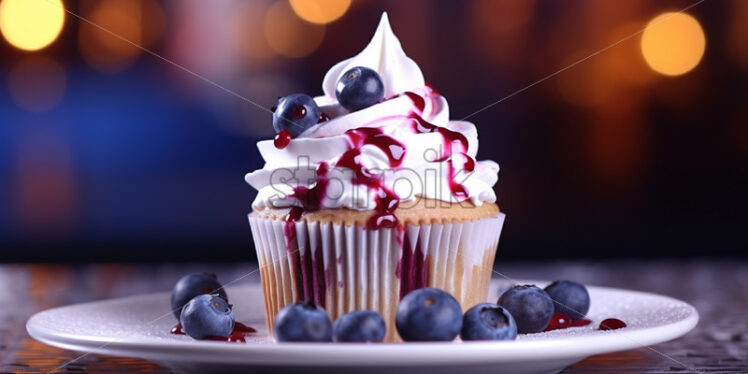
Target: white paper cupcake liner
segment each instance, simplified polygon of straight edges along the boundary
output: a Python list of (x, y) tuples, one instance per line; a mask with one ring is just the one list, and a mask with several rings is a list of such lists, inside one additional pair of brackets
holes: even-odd
[(471, 221), (437, 224), (405, 225), (401, 240), (396, 229), (373, 230), (357, 225), (347, 226), (343, 224), (295, 221), (296, 238), (288, 244), (284, 230), (285, 221), (248, 217), (259, 261), (268, 328), (271, 333), (274, 315), (285, 305), (303, 300), (311, 300), (325, 308), (333, 321), (341, 315), (351, 311), (368, 309), (379, 312), (387, 324), (387, 341), (397, 340), (394, 319), (397, 305), (402, 296), (413, 289), (424, 287), (441, 288), (454, 296), (464, 309), (486, 300), (497, 247), (505, 215), (501, 213), (495, 216)]

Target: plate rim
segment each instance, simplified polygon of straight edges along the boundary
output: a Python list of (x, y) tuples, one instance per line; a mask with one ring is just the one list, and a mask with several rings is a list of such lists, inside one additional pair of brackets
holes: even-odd
[[(483, 363), (494, 362), (513, 362), (567, 359), (573, 357), (582, 358), (597, 354), (609, 353), (648, 346), (677, 338), (689, 332), (698, 324), (699, 314), (695, 307), (679, 299), (655, 293), (611, 287), (587, 286), (590, 291), (621, 292), (631, 295), (663, 298), (680, 304), (688, 309), (688, 315), (681, 320), (652, 327), (617, 330), (592, 335), (562, 336), (549, 339), (523, 339), (512, 341), (385, 343), (369, 344), (348, 343), (344, 344), (294, 343), (227, 344), (223, 342), (203, 341), (144, 341), (132, 338), (82, 336), (49, 328), (37, 322), (44, 314), (57, 312), (61, 309), (85, 307), (99, 304), (124, 303), (134, 300), (168, 297), (168, 292), (150, 293), (62, 306), (37, 312), (27, 320), (26, 329), (31, 337), (47, 345), (75, 351), (126, 357), (134, 357), (159, 362), (175, 361), (171, 357), (190, 355), (190, 362), (208, 364), (254, 364), (288, 366), (300, 365), (311, 366), (389, 366), (411, 362), (415, 353), (422, 355), (424, 349), (428, 349), (430, 363), (434, 364), (462, 362)], [(331, 347), (335, 349), (336, 361), (329, 361)], [(260, 287), (259, 283), (229, 288)], [(537, 352), (542, 350), (542, 357), (537, 357)], [(534, 284), (543, 284), (548, 282), (540, 281)]]

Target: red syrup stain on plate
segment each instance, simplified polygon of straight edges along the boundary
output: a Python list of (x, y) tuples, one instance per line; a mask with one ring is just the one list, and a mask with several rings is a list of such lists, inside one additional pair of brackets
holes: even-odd
[(610, 318), (602, 321), (599, 326), (598, 329), (603, 331), (610, 330), (614, 330), (623, 328), (627, 326), (626, 323), (618, 319), (614, 318)]
[[(251, 327), (239, 322), (235, 322), (234, 328), (231, 334), (227, 337), (220, 337), (216, 336), (207, 338), (206, 340), (220, 341), (233, 342), (246, 342), (245, 338), (246, 336), (257, 332), (257, 330)], [(176, 335), (186, 335), (183, 329), (181, 324), (177, 324), (171, 329), (170, 333)]]
[(554, 313), (548, 326), (544, 331), (550, 331), (560, 329), (564, 329), (572, 326), (572, 322), (571, 318), (566, 315), (562, 313)]
[(588, 319), (583, 319), (576, 321), (572, 321), (571, 326), (572, 327), (580, 327), (589, 325), (592, 321)]
[(183, 330), (181, 323), (179, 323), (173, 327), (170, 331), (171, 334), (178, 335), (185, 335), (185, 333)]
[(543, 331), (549, 331), (568, 328), (571, 327), (577, 327), (586, 326), (590, 324), (591, 320), (587, 319), (583, 319), (575, 321), (566, 315), (562, 313), (554, 313), (548, 327)]

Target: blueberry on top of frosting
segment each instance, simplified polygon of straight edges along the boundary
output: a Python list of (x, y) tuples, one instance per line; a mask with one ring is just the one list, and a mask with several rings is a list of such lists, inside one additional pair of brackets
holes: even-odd
[(288, 131), (295, 137), (318, 122), (320, 118), (320, 109), (313, 99), (308, 95), (297, 93), (280, 98), (273, 114), (273, 126), (276, 132), (279, 133), (284, 130)]
[(380, 101), (384, 95), (384, 86), (381, 78), (377, 72), (369, 68), (361, 66), (357, 66), (345, 72), (338, 81), (335, 93), (340, 105), (349, 110), (354, 111), (368, 107)]

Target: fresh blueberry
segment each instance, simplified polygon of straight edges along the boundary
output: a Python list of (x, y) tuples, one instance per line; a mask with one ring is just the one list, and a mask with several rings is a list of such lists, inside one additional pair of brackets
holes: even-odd
[(517, 334), (517, 326), (513, 317), (509, 312), (496, 304), (484, 303), (475, 306), (468, 310), (464, 316), (462, 329), (460, 335), (463, 340), (512, 340), (516, 338)]
[(508, 310), (515, 319), (519, 333), (531, 333), (543, 331), (547, 327), (551, 320), (554, 310), (553, 303), (549, 295), (541, 289), (533, 285), (524, 285), (522, 286), (516, 286), (503, 293), (499, 299), (497, 304)]
[(590, 307), (590, 299), (589, 294), (585, 286), (579, 283), (565, 280), (556, 281), (547, 286), (545, 290), (551, 298), (554, 303), (555, 313), (562, 313), (568, 316), (574, 320), (580, 320), (584, 318)]
[(350, 312), (343, 315), (336, 320), (333, 325), (333, 341), (338, 342), (379, 342), (383, 340), (386, 329), (385, 323), (382, 317), (376, 312), (368, 310)]
[(279, 311), (275, 317), (274, 330), (274, 334), (277, 341), (282, 342), (329, 342), (332, 338), (332, 325), (330, 320), (324, 309), (311, 303), (298, 302), (286, 306)]
[(277, 106), (274, 107), (273, 120), (273, 126), (277, 134), (284, 130), (289, 131), (293, 137), (296, 137), (308, 128), (314, 125), (319, 121), (321, 112), (315, 101), (308, 95), (298, 93), (279, 98)]
[(406, 341), (451, 341), (458, 335), (462, 327), (463, 318), (460, 306), (456, 299), (445, 291), (434, 288), (422, 288), (410, 292), (400, 301), (396, 313), (396, 327), (401, 337)]
[(377, 72), (369, 68), (359, 66), (346, 71), (337, 82), (336, 91), (336, 96), (340, 105), (351, 111), (354, 111), (368, 107), (382, 100), (384, 93), (384, 86), (381, 78)]
[(228, 302), (228, 298), (226, 293), (221, 284), (218, 282), (215, 274), (203, 273), (197, 273), (184, 276), (177, 281), (172, 291), (171, 300), (171, 307), (174, 315), (179, 321), (182, 308), (186, 303), (196, 296), (204, 294), (216, 294)]
[(187, 303), (182, 310), (180, 318), (180, 322), (185, 333), (195, 339), (203, 339), (211, 337), (227, 337), (231, 334), (234, 327), (234, 316), (231, 307), (223, 298), (213, 295), (198, 295)]

